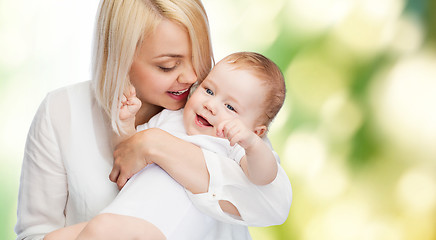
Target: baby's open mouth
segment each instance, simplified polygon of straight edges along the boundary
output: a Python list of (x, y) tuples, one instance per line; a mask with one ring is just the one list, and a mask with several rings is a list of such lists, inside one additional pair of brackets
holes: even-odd
[(203, 117), (197, 114), (196, 117), (196, 122), (200, 125), (208, 127), (209, 127), (213, 126)]

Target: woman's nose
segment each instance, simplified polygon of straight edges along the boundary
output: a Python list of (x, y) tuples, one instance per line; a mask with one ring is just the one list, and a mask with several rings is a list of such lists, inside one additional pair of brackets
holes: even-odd
[(180, 74), (178, 78), (178, 82), (180, 83), (191, 84), (195, 83), (197, 80), (197, 76), (195, 72), (194, 68), (192, 64), (189, 64), (185, 66), (183, 70)]

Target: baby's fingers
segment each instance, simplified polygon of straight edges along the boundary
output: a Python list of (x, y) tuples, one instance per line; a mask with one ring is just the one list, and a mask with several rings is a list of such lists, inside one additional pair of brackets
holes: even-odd
[(136, 96), (136, 90), (134, 86), (132, 85), (130, 85), (130, 97), (135, 96)]
[(230, 145), (233, 146), (238, 143), (243, 139), (243, 137), (240, 131), (238, 130), (234, 131), (236, 130), (232, 129), (233, 132), (228, 135), (228, 137), (227, 137), (230, 142)]
[(141, 100), (139, 98), (135, 97), (134, 97), (130, 99), (129, 100), (129, 104), (132, 105), (136, 105), (141, 106), (142, 104)]
[(121, 98), (121, 102), (124, 106), (127, 102), (127, 98), (123, 93), (123, 96)]
[(223, 131), (225, 138), (227, 138), (230, 142), (240, 131), (240, 130), (236, 125), (232, 124), (228, 124), (224, 127)]
[(225, 120), (227, 121), (223, 121), (217, 125), (216, 125), (215, 129), (216, 127), (216, 135), (219, 137), (225, 137), (224, 134), (224, 129), (225, 125), (231, 120)]

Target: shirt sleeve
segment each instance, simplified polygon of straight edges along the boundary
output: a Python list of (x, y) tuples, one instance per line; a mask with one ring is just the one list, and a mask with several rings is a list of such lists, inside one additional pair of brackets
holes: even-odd
[[(278, 172), (274, 181), (269, 184), (261, 186), (251, 183), (245, 175), (239, 165), (233, 160), (203, 149), (203, 153), (210, 176), (208, 193), (193, 194), (187, 190), (188, 195), (197, 208), (201, 211), (218, 220), (229, 223), (251, 226), (262, 227), (274, 225), (279, 225), (285, 222), (289, 213), (292, 200), (292, 191), (290, 182), (285, 172), (279, 164), (279, 156), (274, 152), (278, 166)], [(219, 205), (219, 200), (226, 200), (232, 203), (238, 210), (241, 216), (241, 220), (222, 211)]]
[(43, 239), (44, 235), (65, 225), (65, 217), (64, 212), (68, 194), (65, 169), (62, 163), (59, 148), (52, 125), (49, 112), (50, 95), (47, 96), (40, 106), (33, 120), (28, 134), (25, 148), (21, 174), (18, 201), (17, 222), (15, 228), (17, 235), (17, 239)]

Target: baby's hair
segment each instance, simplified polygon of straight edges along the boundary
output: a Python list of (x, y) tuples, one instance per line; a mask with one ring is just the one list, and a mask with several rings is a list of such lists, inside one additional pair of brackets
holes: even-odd
[(235, 69), (243, 69), (251, 72), (261, 80), (265, 89), (265, 100), (262, 107), (263, 107), (265, 111), (263, 115), (259, 117), (259, 121), (267, 126), (271, 123), (281, 108), (285, 100), (286, 90), (284, 77), (278, 66), (272, 61), (263, 55), (255, 52), (236, 52), (225, 57), (222, 61), (235, 67)]

